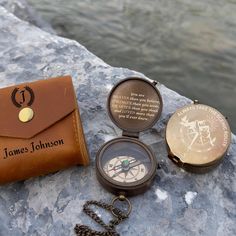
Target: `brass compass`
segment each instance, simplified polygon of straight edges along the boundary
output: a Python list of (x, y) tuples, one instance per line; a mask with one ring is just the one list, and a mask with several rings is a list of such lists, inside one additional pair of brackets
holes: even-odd
[[(99, 201), (89, 201), (84, 206), (84, 212), (86, 213), (99, 224), (104, 227), (106, 231), (102, 232), (95, 231), (83, 225), (77, 225), (75, 229), (77, 235), (119, 235), (115, 230), (115, 226), (128, 217), (131, 211), (131, 204), (127, 197), (142, 193), (150, 187), (156, 173), (157, 165), (156, 159), (151, 149), (145, 144), (139, 140), (139, 133), (153, 126), (159, 118), (162, 110), (162, 99), (160, 94), (155, 86), (157, 82), (151, 82), (145, 79), (133, 77), (122, 80), (114, 86), (109, 95), (107, 103), (108, 113), (111, 119), (118, 127), (122, 129), (122, 136), (111, 140), (104, 144), (97, 153), (96, 160), (96, 172), (98, 180), (104, 188), (116, 195), (111, 204), (107, 204)], [(97, 214), (88, 207), (91, 205), (101, 207), (109, 211), (114, 215), (115, 219), (111, 220), (109, 224), (105, 224)], [(124, 202), (127, 206), (126, 210), (121, 210), (115, 206), (117, 201)]]
[(137, 78), (127, 78), (114, 86), (109, 95), (107, 103), (108, 113), (111, 119), (117, 126), (123, 130), (122, 136), (112, 140), (104, 144), (97, 153), (96, 162), (96, 171), (99, 182), (107, 189), (115, 194), (127, 196), (135, 195), (144, 192), (150, 185), (155, 175), (157, 163), (154, 155), (148, 146), (142, 142), (138, 140), (139, 132), (147, 129), (153, 126), (159, 118), (162, 110), (162, 100), (159, 92), (155, 86), (156, 83), (152, 83), (148, 80)]
[(111, 192), (117, 195), (132, 196), (144, 192), (150, 185), (156, 173), (157, 162), (151, 150), (143, 143), (137, 140), (130, 138), (123, 137), (121, 138), (114, 139), (107, 143), (99, 150), (98, 155), (96, 162), (97, 176), (100, 183), (107, 189)]
[(169, 150), (169, 157), (177, 164), (185, 169), (193, 172), (202, 173), (212, 169), (214, 167), (220, 163), (226, 153), (231, 141), (231, 132), (227, 121), (223, 115), (218, 111), (216, 109), (206, 105), (197, 102), (183, 107), (177, 110), (172, 116), (167, 124), (166, 133), (166, 139)]

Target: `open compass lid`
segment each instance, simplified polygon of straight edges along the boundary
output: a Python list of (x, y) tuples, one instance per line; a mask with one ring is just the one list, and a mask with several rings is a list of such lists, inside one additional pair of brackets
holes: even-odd
[(116, 84), (112, 89), (109, 95), (107, 103), (108, 111), (110, 117), (113, 122), (120, 128), (124, 131), (128, 133), (138, 133), (151, 127), (156, 123), (160, 116), (162, 109), (163, 104), (161, 96), (158, 90), (155, 86), (155, 82), (153, 83), (141, 78), (131, 77), (123, 80)]

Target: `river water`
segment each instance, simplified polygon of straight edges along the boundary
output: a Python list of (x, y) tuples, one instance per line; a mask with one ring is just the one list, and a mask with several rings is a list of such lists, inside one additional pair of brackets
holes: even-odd
[(142, 72), (149, 77), (158, 81), (181, 94), (193, 99), (197, 99), (201, 102), (212, 106), (220, 110), (228, 119), (231, 127), (236, 133), (236, 108), (235, 104), (236, 100), (236, 0), (138, 0), (134, 1), (130, 0), (55, 0), (28, 0), (54, 28), (58, 34), (78, 41), (95, 54), (112, 66), (125, 67)]

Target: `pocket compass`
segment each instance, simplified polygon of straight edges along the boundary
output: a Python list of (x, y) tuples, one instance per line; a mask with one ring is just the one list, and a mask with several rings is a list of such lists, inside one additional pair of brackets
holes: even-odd
[(98, 155), (96, 162), (97, 176), (100, 183), (107, 189), (111, 192), (119, 195), (130, 196), (139, 194), (143, 192), (150, 187), (150, 185), (156, 173), (157, 162), (155, 157), (151, 150), (143, 143), (133, 138), (122, 137), (120, 138), (114, 139), (107, 143), (99, 150)]
[[(104, 144), (97, 153), (96, 160), (96, 172), (98, 180), (104, 188), (116, 195), (111, 204), (103, 203), (99, 201), (90, 201), (85, 204), (84, 211), (107, 231), (102, 232), (94, 231), (83, 225), (77, 225), (75, 230), (78, 235), (82, 235), (82, 233), (87, 232), (87, 235), (118, 235), (115, 230), (115, 226), (128, 217), (131, 211), (131, 204), (127, 197), (143, 193), (150, 187), (156, 173), (157, 163), (156, 159), (151, 149), (145, 144), (139, 140), (139, 133), (150, 128), (156, 123), (160, 116), (162, 109), (162, 99), (160, 94), (155, 86), (156, 82), (151, 82), (145, 79), (133, 77), (121, 81), (113, 87), (108, 97), (107, 105), (108, 113), (112, 121), (123, 131), (122, 136), (111, 140)], [(98, 215), (89, 208), (90, 205), (95, 205), (103, 208), (111, 212), (115, 218), (111, 220), (109, 224), (105, 224)], [(117, 201), (126, 203), (126, 210), (120, 210), (117, 206)]]
[(169, 157), (179, 166), (185, 169), (185, 170), (197, 173), (204, 173), (211, 170), (220, 163), (227, 152), (231, 141), (231, 133), (229, 125), (225, 117), (216, 109), (206, 105), (200, 104), (196, 101), (194, 103), (185, 106), (177, 110), (172, 116), (168, 122), (166, 129), (166, 140), (169, 151)]

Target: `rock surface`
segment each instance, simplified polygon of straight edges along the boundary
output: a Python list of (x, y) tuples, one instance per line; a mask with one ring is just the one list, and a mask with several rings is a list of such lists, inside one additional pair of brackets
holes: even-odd
[[(74, 235), (73, 228), (76, 223), (84, 223), (98, 228), (81, 210), (85, 200), (98, 199), (109, 201), (113, 196), (103, 189), (96, 179), (94, 163), (96, 152), (103, 143), (113, 138), (121, 135), (121, 131), (111, 122), (106, 111), (106, 99), (110, 89), (116, 82), (128, 76), (143, 76), (142, 74), (123, 68), (113, 68), (98, 58), (77, 42), (50, 34), (18, 18), (2, 7), (0, 7), (0, 83), (1, 87), (28, 81), (68, 74), (72, 75), (80, 109), (87, 142), (91, 157), (91, 164), (88, 168), (80, 167), (75, 167), (42, 177), (33, 178), (26, 181), (0, 186), (0, 235), (20, 236), (25, 235), (56, 235)], [(142, 133), (140, 138), (153, 149), (160, 166), (151, 189), (144, 194), (131, 198), (133, 210), (129, 219), (116, 228), (121, 235), (161, 235), (182, 235), (208, 235), (227, 236), (236, 235), (236, 186), (235, 177), (236, 155), (236, 139), (233, 135), (231, 147), (227, 156), (217, 169), (205, 175), (195, 175), (181, 170), (172, 163), (167, 157), (164, 138), (165, 126), (172, 113), (178, 108), (190, 102), (190, 100), (168, 89), (162, 85), (157, 85), (163, 97), (164, 107), (161, 118), (151, 130)], [(107, 220), (109, 216), (103, 215)]]

